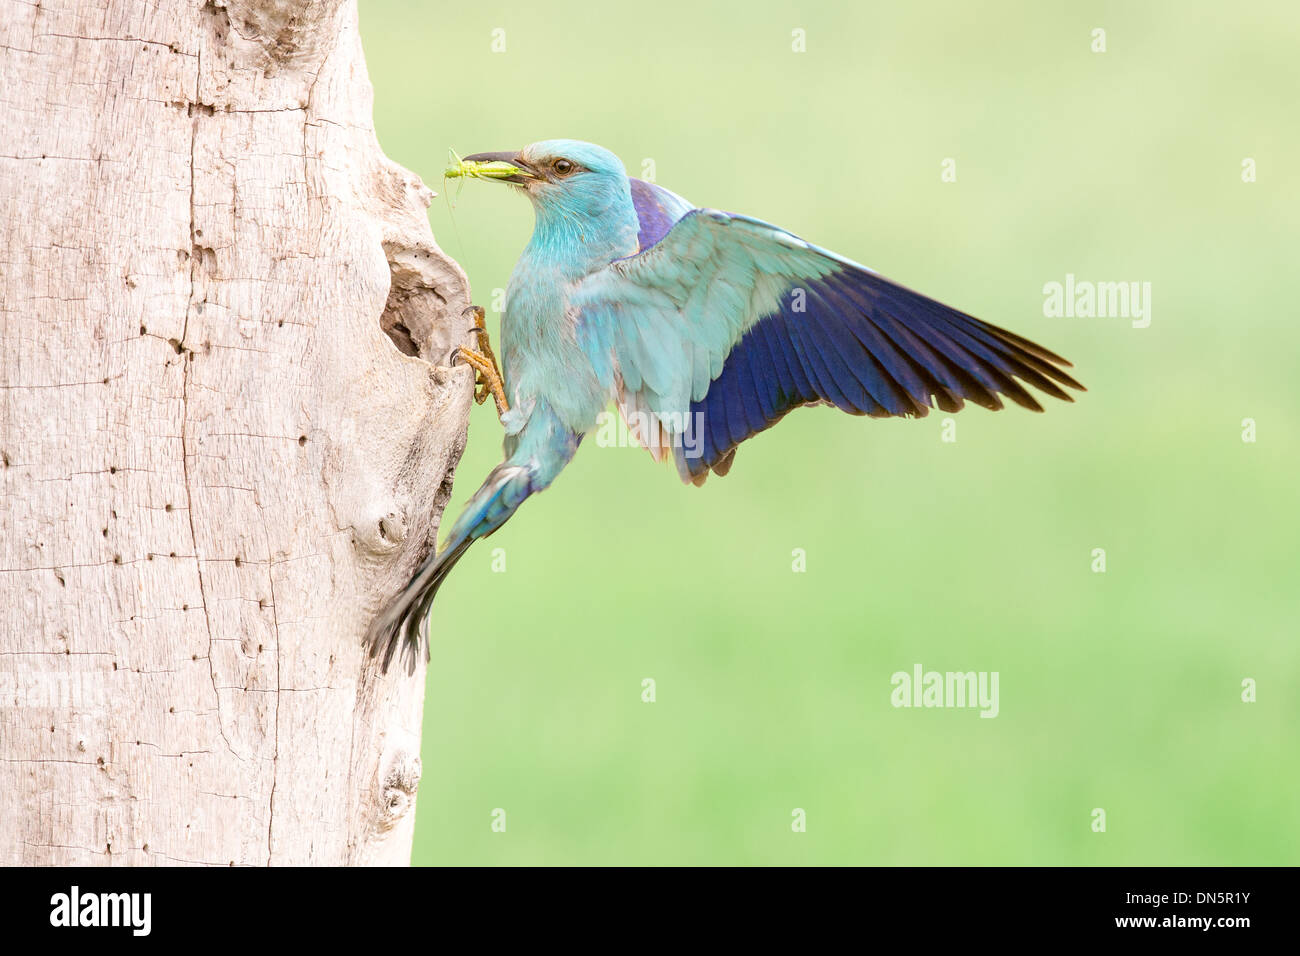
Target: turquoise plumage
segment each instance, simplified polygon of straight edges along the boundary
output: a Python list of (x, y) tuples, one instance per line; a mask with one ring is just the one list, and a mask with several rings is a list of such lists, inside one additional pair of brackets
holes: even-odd
[[(1062, 400), (1081, 387), (1064, 369), (1070, 363), (1034, 343), (913, 292), (862, 266), (757, 219), (698, 207), (661, 187), (628, 177), (616, 156), (597, 145), (554, 139), (514, 152), (468, 156), (459, 171), (512, 184), (533, 200), (536, 227), (510, 278), (500, 337), (505, 461), (492, 471), (453, 526), (443, 550), (432, 556), (375, 622), (368, 637), (386, 669), (399, 646), (407, 647), (412, 670), (424, 620), (446, 574), (472, 543), (498, 529), (527, 497), (547, 487), (576, 453), (579, 444), (612, 402), (656, 459), (670, 456), (683, 480), (696, 484), (730, 469), (737, 445), (801, 405), (828, 404), (859, 415), (922, 417), (933, 407), (957, 412), (967, 400), (997, 410), (1003, 396), (1031, 410), (1042, 411), (1025, 384)], [(489, 383), (494, 375), (483, 355), (466, 355)]]

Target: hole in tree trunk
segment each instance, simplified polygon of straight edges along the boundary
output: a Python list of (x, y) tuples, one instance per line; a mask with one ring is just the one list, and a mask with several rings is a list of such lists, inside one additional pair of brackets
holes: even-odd
[(436, 363), (445, 362), (453, 341), (460, 342), (459, 330), (447, 329), (444, 317), (448, 300), (436, 286), (441, 280), (434, 268), (433, 257), (428, 249), (395, 242), (385, 242), (384, 249), (390, 268), (390, 286), (387, 301), (380, 319), (381, 328), (401, 353)]

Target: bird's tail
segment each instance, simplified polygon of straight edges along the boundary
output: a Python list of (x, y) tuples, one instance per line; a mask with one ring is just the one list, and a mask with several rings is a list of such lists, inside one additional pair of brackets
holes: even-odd
[[(408, 660), (408, 673), (413, 673), (424, 634), (424, 625), (438, 589), (452, 568), (474, 541), (489, 535), (502, 525), (528, 496), (541, 488), (531, 467), (507, 461), (495, 468), (468, 503), (453, 528), (444, 549), (428, 558), (403, 590), (372, 623), (367, 639), (372, 658), (382, 655), (382, 668), (385, 673), (400, 646)], [(426, 660), (429, 646), (425, 643)]]

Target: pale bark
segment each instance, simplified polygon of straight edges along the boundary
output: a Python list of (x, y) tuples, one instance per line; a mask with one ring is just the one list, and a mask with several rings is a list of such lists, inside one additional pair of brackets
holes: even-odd
[(406, 863), (410, 857), (425, 672), (375, 675), (361, 642), (367, 623), (430, 548), (464, 440), (471, 392), (469, 369), (448, 367), (451, 347), (465, 340), (466, 277), (435, 245), (424, 213), (431, 194), (412, 174), (387, 161), (376, 142), (354, 0), (0, 0), (0, 864), (130, 863), (283, 864)]

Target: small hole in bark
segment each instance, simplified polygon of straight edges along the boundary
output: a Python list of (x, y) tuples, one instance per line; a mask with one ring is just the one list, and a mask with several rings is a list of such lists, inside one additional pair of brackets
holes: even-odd
[(308, 440), (306, 435), (300, 435), (298, 441), (299, 446), (306, 446)]
[(403, 536), (402, 531), (402, 524), (395, 514), (390, 513), (383, 518), (378, 522), (378, 530), (380, 535), (385, 541), (392, 542), (399, 542)]
[(108, 534), (108, 528), (106, 527), (102, 529), (102, 536), (106, 538), (107, 538)]
[(147, 334), (147, 328), (143, 323), (140, 327), (139, 332), (140, 335), (143, 336)]
[(173, 511), (173, 506), (169, 503), (165, 505), (165, 511), (169, 513)]
[(114, 475), (118, 472), (115, 466), (110, 466), (110, 467), (109, 471), (110, 475)]
[(110, 379), (106, 376), (103, 380), (103, 385), (107, 385), (110, 383)]
[(174, 558), (178, 555), (174, 551), (169, 553), (169, 557)]
[(122, 565), (122, 558), (120, 554), (114, 554), (114, 561), (115, 565)]
[(184, 612), (188, 611), (189, 604), (183, 604), (182, 607), (182, 611)]
[(241, 567), (241, 558), (237, 556), (234, 559), (234, 566), (237, 568)]

